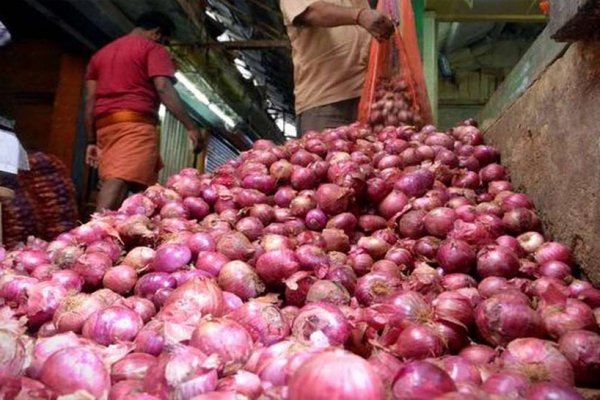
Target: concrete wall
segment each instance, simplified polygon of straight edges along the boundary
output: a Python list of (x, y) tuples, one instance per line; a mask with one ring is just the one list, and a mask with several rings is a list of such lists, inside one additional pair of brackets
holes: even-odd
[(557, 240), (571, 246), (583, 271), (596, 285), (600, 286), (600, 42), (579, 43), (573, 45), (541, 75), (537, 81), (485, 131), (487, 141), (501, 149), (504, 164), (509, 167), (512, 179), (517, 188), (532, 196), (549, 233)]

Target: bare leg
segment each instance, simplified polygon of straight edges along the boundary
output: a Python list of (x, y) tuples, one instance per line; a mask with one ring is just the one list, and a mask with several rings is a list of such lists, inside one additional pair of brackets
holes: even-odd
[(119, 179), (110, 179), (103, 182), (97, 200), (96, 211), (111, 210), (117, 209), (126, 197), (128, 193), (128, 184), (126, 181)]

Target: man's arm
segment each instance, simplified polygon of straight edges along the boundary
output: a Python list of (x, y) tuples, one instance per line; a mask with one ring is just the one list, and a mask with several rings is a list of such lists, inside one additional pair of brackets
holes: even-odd
[(165, 106), (185, 127), (187, 131), (189, 139), (192, 141), (193, 148), (197, 150), (199, 143), (200, 133), (193, 121), (188, 115), (184, 105), (173, 85), (170, 77), (158, 76), (153, 78), (153, 82), (161, 101)]
[(294, 19), (293, 23), (296, 25), (304, 25), (318, 27), (328, 28), (347, 25), (358, 25), (364, 28), (374, 37), (378, 40), (388, 39), (394, 31), (394, 26), (391, 20), (386, 16), (376, 11), (369, 8), (354, 8), (339, 6), (323, 1), (316, 1), (308, 6), (306, 10)]

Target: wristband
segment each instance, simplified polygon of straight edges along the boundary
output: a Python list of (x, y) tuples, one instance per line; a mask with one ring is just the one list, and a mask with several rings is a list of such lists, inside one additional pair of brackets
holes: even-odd
[(355, 21), (356, 25), (360, 25), (359, 20), (362, 13), (368, 9), (365, 8), (361, 8), (358, 12), (356, 16), (356, 17)]

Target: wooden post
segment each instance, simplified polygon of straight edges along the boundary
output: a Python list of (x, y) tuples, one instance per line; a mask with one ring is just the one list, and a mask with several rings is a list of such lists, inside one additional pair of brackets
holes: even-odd
[(81, 57), (69, 54), (62, 54), (60, 62), (60, 66), (59, 79), (54, 104), (48, 147), (46, 151), (59, 157), (70, 172), (73, 162), (77, 128), (77, 120), (82, 98), (82, 88), (85, 69), (85, 60)]
[(425, 14), (423, 28), (424, 26), (423, 43), (423, 62), (428, 95), (430, 99), (433, 122), (437, 123), (438, 103), (438, 81), (437, 32), (436, 12), (426, 12)]

